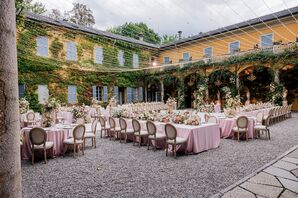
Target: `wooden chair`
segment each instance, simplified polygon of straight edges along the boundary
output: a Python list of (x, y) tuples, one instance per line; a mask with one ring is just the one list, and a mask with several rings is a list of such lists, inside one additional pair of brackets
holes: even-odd
[(111, 127), (106, 126), (106, 122), (104, 118), (105, 117), (99, 116), (99, 121), (101, 126), (100, 135), (101, 139), (102, 137), (102, 133), (105, 132), (105, 136), (109, 136), (110, 128)]
[(248, 118), (245, 116), (241, 116), (237, 118), (236, 123), (237, 126), (232, 129), (233, 135), (233, 140), (234, 138), (235, 133), (237, 133), (238, 141), (240, 141), (240, 134), (241, 134), (245, 133), (247, 142), (248, 140)]
[(34, 165), (34, 151), (37, 150), (43, 150), (44, 152), (44, 158), (46, 164), (47, 162), (47, 155), (46, 151), (49, 149), (52, 149), (52, 157), (54, 157), (54, 143), (51, 141), (47, 141), (47, 134), (45, 130), (37, 127), (30, 130), (29, 134), (29, 138), (31, 143), (32, 161), (32, 165)]
[(147, 121), (146, 126), (148, 133), (148, 143), (147, 141), (148, 151), (152, 140), (156, 141), (155, 142), (154, 147), (154, 151), (156, 151), (156, 144), (158, 140), (164, 140), (166, 139), (166, 135), (165, 135), (161, 133), (157, 133), (156, 126), (153, 121)]
[(109, 116), (110, 131), (110, 141), (113, 135), (114, 137), (114, 141), (116, 140), (116, 136), (119, 137), (119, 133), (121, 135), (120, 131), (121, 133), (121, 131), (120, 127), (116, 127), (116, 123), (114, 118), (110, 117)]
[(87, 130), (84, 136), (84, 146), (85, 148), (86, 139), (91, 139), (92, 141), (92, 147), (94, 146), (96, 149), (96, 139), (97, 123), (98, 123), (97, 119), (94, 119), (91, 126), (91, 132), (87, 132)]
[[(138, 136), (139, 138), (139, 147), (141, 147), (142, 138), (146, 137), (147, 139), (148, 137), (148, 132), (146, 131), (142, 131), (141, 128), (139, 121), (135, 119), (132, 119), (132, 123), (134, 131), (133, 145), (135, 145), (136, 139)], [(147, 140), (148, 142), (148, 139)]]
[(258, 112), (256, 115), (256, 125), (262, 125), (263, 123), (264, 116), (262, 112)]
[(79, 118), (76, 120), (76, 124), (82, 125), (80, 124), (85, 124), (85, 119), (83, 118)]
[(218, 119), (214, 116), (209, 116), (207, 123), (213, 123), (217, 124), (218, 123)]
[(63, 145), (64, 143), (64, 148), (63, 155), (63, 157), (69, 145), (72, 145), (73, 147), (73, 157), (75, 158), (76, 149), (77, 151), (80, 145), (82, 149), (82, 153), (84, 156), (84, 143), (85, 129), (85, 125), (81, 125), (83, 124), (76, 126), (73, 130), (73, 138), (71, 138), (64, 140)]
[(29, 112), (26, 114), (26, 118), (28, 125), (29, 127), (30, 125), (33, 126), (35, 121), (35, 113), (33, 112)]
[(121, 130), (120, 133), (120, 144), (122, 141), (122, 134), (126, 135), (125, 136), (125, 141), (127, 144), (127, 138), (129, 134), (133, 135), (134, 134), (134, 130), (132, 129), (127, 129), (127, 124), (125, 119), (121, 118), (119, 118), (120, 130)]
[(257, 137), (260, 137), (260, 132), (263, 132), (263, 130), (266, 134), (266, 138), (268, 137), (270, 141), (270, 132), (269, 128), (271, 116), (268, 116), (265, 121), (265, 125), (256, 125), (254, 128), (255, 134), (256, 132)]
[(177, 131), (174, 125), (170, 124), (166, 124), (165, 126), (166, 140), (166, 157), (168, 154), (168, 145), (172, 145), (172, 151), (174, 155), (174, 158), (176, 158), (176, 146), (179, 145), (185, 144), (187, 141), (187, 139), (182, 137), (177, 137)]

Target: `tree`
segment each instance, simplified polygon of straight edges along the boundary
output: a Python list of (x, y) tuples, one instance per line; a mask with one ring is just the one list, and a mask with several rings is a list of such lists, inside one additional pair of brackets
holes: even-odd
[(33, 4), (32, 5), (32, 0), (17, 0), (15, 1), (16, 13), (19, 14), (23, 11), (28, 11), (32, 12), (36, 14), (42, 14), (46, 12), (47, 11), (45, 7), (42, 3), (38, 2), (36, 2)]
[(48, 16), (51, 18), (55, 19), (56, 20), (60, 20), (64, 19), (63, 15), (61, 14), (60, 10), (56, 9), (52, 9)]
[(107, 30), (108, 31), (112, 33), (124, 36), (130, 37), (135, 39), (139, 39), (141, 35), (142, 37), (143, 35), (143, 40), (147, 42), (155, 44), (159, 44), (161, 40), (160, 36), (156, 33), (155, 33), (153, 29), (149, 28), (145, 23), (135, 23), (129, 22), (131, 23), (126, 23), (120, 26), (114, 27)]
[(15, 0), (1, 0), (0, 3), (0, 157), (0, 197), (11, 197), (18, 198), (22, 196), (21, 177), (20, 148), (20, 136), (19, 132), (20, 128), (19, 124), (18, 79), (17, 59), (16, 42), (16, 25)]
[(173, 35), (163, 35), (161, 39), (161, 43), (164, 44), (169, 44), (170, 43), (178, 40), (178, 38), (177, 34)]
[(95, 24), (95, 21), (92, 10), (87, 7), (86, 5), (78, 3), (74, 3), (73, 6), (74, 6), (72, 10), (68, 12), (69, 18), (67, 19), (71, 22), (81, 25), (85, 26), (89, 26), (89, 27)]

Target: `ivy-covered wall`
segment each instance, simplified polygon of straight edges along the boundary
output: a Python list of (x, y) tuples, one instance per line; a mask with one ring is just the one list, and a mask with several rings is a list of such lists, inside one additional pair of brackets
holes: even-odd
[[(124, 87), (136, 87), (143, 86), (143, 72), (116, 72), (116, 69), (131, 69), (133, 64), (133, 53), (137, 53), (139, 57), (139, 68), (148, 67), (150, 57), (157, 56), (157, 50), (145, 48), (134, 44), (121, 41), (117, 41), (97, 35), (91, 35), (62, 28), (31, 21), (23, 18), (18, 20), (17, 31), (18, 68), (19, 70), (19, 83), (26, 85), (25, 96), (29, 100), (32, 109), (39, 111), (40, 107), (38, 103), (37, 89), (38, 85), (48, 85), (49, 93), (62, 102), (67, 104), (67, 93), (68, 85), (77, 85), (77, 97), (78, 103), (90, 104), (92, 95), (92, 86), (109, 86), (109, 97), (113, 95), (113, 86)], [(47, 36), (49, 53), (49, 57), (44, 57), (36, 55), (36, 50), (37, 46), (36, 39), (39, 36)], [(77, 61), (66, 61), (66, 48), (64, 43), (68, 41), (75, 41), (77, 49)], [(94, 63), (94, 46), (99, 46), (103, 48), (103, 60), (102, 64), (98, 64)], [(118, 59), (118, 50), (124, 51), (124, 66), (119, 66)]]

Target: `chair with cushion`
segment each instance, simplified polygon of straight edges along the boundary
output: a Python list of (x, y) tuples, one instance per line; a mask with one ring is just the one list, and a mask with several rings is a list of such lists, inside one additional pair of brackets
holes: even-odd
[(176, 146), (179, 145), (186, 144), (187, 140), (186, 138), (181, 137), (177, 137), (177, 130), (174, 125), (170, 124), (166, 124), (165, 126), (166, 140), (166, 157), (168, 154), (168, 145), (172, 145), (172, 151), (174, 155), (174, 158), (176, 158)]
[(155, 142), (154, 147), (154, 151), (156, 151), (156, 146), (157, 140), (165, 140), (166, 138), (165, 134), (161, 133), (157, 133), (156, 126), (152, 121), (147, 121), (146, 126), (148, 133), (148, 143), (147, 141), (148, 151), (152, 140), (156, 141)]
[(263, 130), (266, 134), (266, 138), (268, 137), (270, 141), (270, 132), (269, 128), (271, 116), (268, 116), (265, 121), (265, 125), (256, 125), (254, 128), (255, 132), (257, 135), (257, 137), (260, 137), (260, 132), (263, 132)]
[(247, 142), (248, 140), (248, 118), (245, 116), (241, 116), (237, 118), (236, 123), (237, 126), (232, 129), (233, 135), (233, 140), (234, 138), (235, 133), (237, 133), (238, 141), (240, 141), (240, 134), (246, 133), (245, 134)]
[(120, 130), (121, 128), (120, 135), (120, 144), (122, 141), (122, 134), (126, 135), (125, 136), (125, 141), (127, 144), (127, 138), (129, 134), (133, 135), (134, 134), (134, 130), (132, 129), (127, 129), (127, 124), (125, 119), (121, 118), (119, 118)]
[(119, 137), (119, 133), (121, 135), (120, 133), (121, 131), (120, 127), (116, 127), (116, 123), (114, 118), (110, 117), (109, 116), (110, 131), (110, 141), (113, 135), (114, 137), (114, 142), (116, 139), (116, 137)]
[(143, 137), (147, 138), (148, 136), (148, 132), (146, 131), (141, 130), (141, 127), (139, 121), (135, 119), (132, 119), (132, 123), (134, 131), (133, 145), (135, 145), (136, 140), (137, 136), (139, 139), (139, 147), (141, 146), (142, 138), (145, 138)]
[(46, 150), (51, 149), (52, 149), (52, 157), (54, 157), (54, 143), (50, 141), (47, 141), (47, 134), (45, 130), (41, 128), (34, 128), (30, 130), (29, 134), (29, 138), (31, 143), (32, 159), (32, 165), (34, 165), (34, 151), (37, 150), (43, 150), (44, 152), (44, 157), (45, 163), (47, 163), (47, 159)]
[(73, 146), (73, 157), (75, 158), (76, 149), (78, 149), (80, 145), (82, 150), (83, 156), (84, 154), (84, 143), (85, 129), (85, 125), (81, 124), (82, 125), (77, 125), (73, 130), (73, 138), (71, 138), (64, 140), (63, 145), (64, 143), (64, 148), (63, 155), (64, 155), (69, 145)]
[(84, 137), (84, 148), (85, 146), (86, 139), (91, 139), (92, 141), (92, 147), (94, 146), (96, 149), (96, 139), (97, 123), (98, 123), (97, 119), (94, 119), (91, 126), (91, 131), (86, 131)]
[(256, 115), (256, 125), (262, 125), (263, 123), (264, 116), (262, 112), (258, 112)]
[(28, 125), (29, 127), (30, 125), (33, 126), (35, 121), (35, 113), (33, 112), (29, 112), (26, 114), (26, 118)]
[(109, 136), (110, 128), (109, 126), (106, 126), (106, 121), (104, 117), (100, 116), (99, 115), (99, 121), (101, 126), (100, 135), (101, 139), (102, 137), (102, 133), (105, 132), (105, 136)]

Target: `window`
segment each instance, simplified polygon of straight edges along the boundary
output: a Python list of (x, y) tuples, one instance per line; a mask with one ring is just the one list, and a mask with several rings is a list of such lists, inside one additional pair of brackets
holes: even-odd
[(101, 100), (102, 88), (98, 86), (94, 86), (93, 85), (92, 90), (93, 99), (95, 99), (99, 101)]
[(189, 61), (190, 59), (190, 55), (187, 51), (186, 53), (183, 53), (183, 61)]
[(68, 87), (68, 103), (76, 103), (77, 101), (77, 90), (76, 86), (71, 85), (69, 86)]
[(164, 57), (164, 64), (170, 64), (170, 57)]
[(18, 89), (19, 87), (19, 98), (24, 98), (25, 96), (25, 85), (23, 84), (19, 84)]
[(36, 41), (37, 43), (37, 55), (41, 56), (48, 57), (48, 38), (43, 36), (39, 36), (41, 37), (37, 37)]
[(211, 58), (212, 56), (212, 51), (213, 53), (212, 47), (208, 47), (204, 49), (204, 57), (207, 58)]
[(102, 47), (95, 47), (94, 52), (94, 63), (101, 64), (102, 64), (103, 60), (103, 51)]
[(269, 47), (273, 45), (273, 35), (271, 32), (270, 34), (262, 35), (261, 34), (260, 41), (261, 39), (260, 43), (261, 41), (260, 46), (263, 47)]
[(47, 102), (49, 97), (49, 91), (47, 85), (38, 85), (38, 99), (39, 103), (43, 104)]
[(118, 53), (118, 61), (120, 66), (124, 66), (124, 54), (122, 50), (119, 50)]
[(74, 42), (67, 42), (66, 45), (66, 60), (70, 60), (73, 61), (77, 60), (77, 54), (76, 43)]
[(234, 53), (239, 51), (240, 49), (240, 42), (238, 41), (234, 41), (236, 42), (231, 42), (229, 45), (229, 52), (230, 54), (234, 54)]
[(138, 54), (134, 53), (133, 56), (133, 68), (139, 68), (139, 58)]
[(105, 86), (103, 88), (103, 98), (104, 102), (108, 102), (108, 88), (109, 87)]

